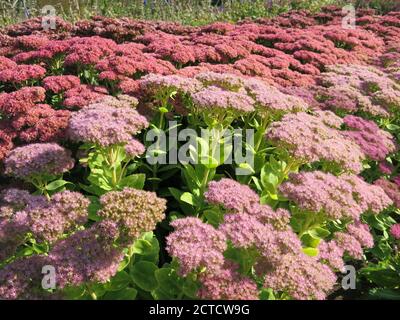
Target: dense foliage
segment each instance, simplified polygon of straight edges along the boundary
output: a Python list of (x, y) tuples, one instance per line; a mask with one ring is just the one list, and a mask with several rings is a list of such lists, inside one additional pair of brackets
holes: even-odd
[[(72, 24), (57, 18), (55, 30), (43, 30), (40, 18), (3, 28), (0, 33), (0, 150), (1, 171), (0, 218), (0, 299), (324, 299), (338, 297), (369, 297), (400, 298), (400, 180), (398, 144), (400, 135), (400, 11), (378, 16), (373, 10), (358, 10), (355, 30), (342, 28), (342, 9), (328, 6), (322, 12), (292, 11), (274, 18), (192, 27), (171, 23), (97, 17)], [(170, 141), (164, 148), (148, 138), (148, 134), (183, 134), (189, 129), (198, 133), (209, 128), (208, 139), (197, 137), (194, 145), (188, 145), (186, 134), (174, 145)], [(255, 162), (248, 163), (237, 154), (230, 163), (225, 158), (234, 151), (228, 147), (226, 133), (233, 133), (241, 143), (240, 153), (250, 154)], [(341, 285), (344, 265), (356, 268), (356, 289), (345, 291)], [(43, 289), (43, 266), (55, 268), (55, 287)], [(184, 148), (186, 161), (169, 162), (178, 146)], [(250, 144), (245, 134), (236, 129), (254, 129), (254, 144)]]

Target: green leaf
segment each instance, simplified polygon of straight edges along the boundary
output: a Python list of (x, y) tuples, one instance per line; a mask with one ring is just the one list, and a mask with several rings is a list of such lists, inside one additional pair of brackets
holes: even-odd
[(199, 283), (190, 277), (187, 277), (186, 280), (183, 285), (183, 293), (190, 298), (195, 299), (197, 299), (197, 293), (200, 288), (200, 287)]
[(66, 185), (67, 184), (72, 184), (72, 183), (61, 179), (60, 180), (56, 180), (51, 182), (52, 183), (47, 184), (45, 188), (47, 189), (45, 190), (53, 191), (58, 189)]
[(113, 277), (107, 285), (106, 288), (107, 291), (118, 291), (123, 289), (127, 287), (132, 282), (132, 278), (131, 277), (128, 273), (124, 271), (120, 271)]
[(202, 156), (200, 159), (200, 163), (206, 167), (206, 168), (210, 169), (214, 169), (218, 167), (219, 165), (219, 164), (218, 160), (212, 157), (207, 155), (208, 156)]
[(276, 300), (273, 290), (269, 288), (268, 289), (264, 288), (260, 291), (259, 296), (260, 300)]
[(146, 175), (144, 174), (133, 174), (129, 176), (123, 178), (119, 184), (119, 187), (123, 188), (124, 187), (129, 187), (137, 189), (143, 189), (145, 183), (146, 177)]
[(96, 221), (100, 221), (101, 219), (101, 217), (97, 215), (98, 210), (100, 210), (101, 206), (100, 202), (98, 197), (92, 196), (87, 197), (89, 198), (91, 202), (88, 208), (88, 216), (90, 220)]
[(211, 210), (206, 210), (203, 212), (203, 216), (208, 220), (206, 221), (215, 227), (218, 227), (223, 221), (223, 213), (215, 209), (216, 210), (213, 210), (209, 209)]
[(133, 288), (127, 288), (117, 291), (111, 291), (106, 293), (102, 298), (102, 300), (135, 300), (135, 299), (137, 295), (137, 290)]
[(171, 187), (168, 188), (168, 189), (173, 197), (178, 201), (180, 201), (180, 198), (181, 196), (184, 192), (178, 189)]
[(131, 275), (136, 285), (140, 288), (146, 291), (151, 291), (157, 288), (158, 284), (157, 280), (155, 276), (155, 271), (159, 269), (155, 264), (145, 261), (139, 261), (133, 265), (133, 267), (131, 271)]
[(155, 276), (157, 280), (158, 284), (158, 288), (156, 289), (154, 293), (159, 296), (163, 296), (168, 299), (176, 299), (178, 295), (182, 292), (183, 280), (179, 277), (174, 269), (170, 268), (162, 268), (155, 271)]
[(319, 251), (319, 250), (315, 248), (308, 247), (306, 248), (302, 248), (303, 252), (309, 256), (314, 257), (318, 255)]
[(187, 203), (193, 206), (195, 206), (195, 203), (196, 201), (193, 195), (194, 194), (192, 194), (188, 192), (184, 192), (180, 197), (180, 201)]

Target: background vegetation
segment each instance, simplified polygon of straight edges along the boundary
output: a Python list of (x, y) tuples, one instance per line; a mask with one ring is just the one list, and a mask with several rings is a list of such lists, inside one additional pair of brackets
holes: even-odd
[(61, 16), (65, 19), (71, 21), (87, 18), (95, 14), (112, 17), (129, 17), (139, 19), (174, 21), (192, 25), (201, 25), (216, 21), (236, 21), (246, 18), (270, 17), (292, 9), (308, 9), (312, 11), (318, 11), (322, 6), (331, 5), (343, 5), (352, 3), (358, 7), (372, 7), (383, 13), (395, 9), (400, 9), (399, 0), (355, 0), (351, 1), (335, 0), (310, 0), (306, 1), (298, 0), (16, 0), (1, 0), (0, 5), (0, 24), (5, 25), (15, 23), (24, 19), (41, 14), (41, 9), (46, 5), (55, 6), (57, 15)]

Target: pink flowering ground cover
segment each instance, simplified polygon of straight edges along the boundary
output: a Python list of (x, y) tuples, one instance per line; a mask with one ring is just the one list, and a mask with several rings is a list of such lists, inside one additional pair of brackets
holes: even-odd
[[(391, 12), (381, 17), (372, 10), (357, 10), (356, 29), (342, 29), (342, 10), (328, 6), (322, 12), (292, 11), (271, 19), (244, 20), (235, 24), (221, 22), (195, 27), (170, 23), (96, 17), (71, 24), (57, 17), (56, 29), (44, 30), (38, 18), (0, 29), (0, 299), (185, 299), (240, 300), (274, 299), (319, 300), (351, 297), (340, 284), (346, 265), (355, 266), (360, 286), (350, 295), (354, 298), (379, 297), (383, 293), (400, 298), (400, 222), (400, 12)], [(162, 132), (168, 137), (184, 136), (189, 129), (196, 133), (209, 129), (209, 139), (197, 138), (197, 148), (187, 148), (186, 161), (171, 163), (151, 160), (172, 157), (174, 148), (188, 146), (182, 137), (175, 145), (153, 144)], [(236, 157), (229, 164), (217, 151), (234, 152), (225, 146), (224, 132), (233, 132), (254, 160), (251, 164)], [(46, 265), (54, 266), (57, 278), (54, 288), (42, 289), (42, 267)], [(254, 134), (251, 147), (239, 129), (251, 129)]]

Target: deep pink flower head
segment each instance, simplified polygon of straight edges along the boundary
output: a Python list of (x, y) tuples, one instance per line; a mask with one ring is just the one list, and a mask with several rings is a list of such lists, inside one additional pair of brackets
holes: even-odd
[(142, 116), (134, 109), (127, 107), (115, 107), (102, 104), (97, 104), (93, 106), (89, 106), (73, 114), (71, 117), (67, 131), (69, 138), (74, 141), (88, 142), (104, 146), (109, 146), (115, 144), (125, 144), (131, 141), (132, 136), (136, 134), (149, 125), (146, 118)]
[(395, 239), (400, 240), (400, 223), (398, 223), (393, 225), (392, 225), (390, 229), (390, 233)]
[(45, 97), (45, 89), (41, 87), (24, 87), (19, 90), (11, 93), (4, 93), (0, 94), (0, 110), (6, 114), (14, 115), (28, 110), (33, 107), (36, 103), (44, 101)]
[(388, 162), (386, 161), (380, 161), (378, 167), (380, 172), (384, 174), (389, 175), (394, 171), (394, 166)]
[(13, 135), (11, 135), (9, 134), (9, 130), (4, 130), (0, 128), (0, 160), (2, 160), (7, 156), (14, 146), (13, 141)]
[(0, 56), (0, 71), (1, 71), (9, 69), (16, 68), (17, 66), (17, 65), (14, 61), (3, 56)]
[(82, 108), (94, 102), (108, 94), (108, 92), (106, 88), (100, 86), (80, 85), (67, 90), (64, 94), (65, 99), (62, 105), (70, 109)]
[(70, 116), (70, 111), (66, 110), (55, 110), (50, 105), (44, 104), (37, 104), (25, 112), (20, 114), (13, 118), (11, 124), (14, 129), (18, 131), (18, 138), (25, 142), (50, 142), (59, 140), (64, 137)]
[(206, 272), (218, 273), (224, 262), (224, 258), (223, 253), (227, 247), (225, 235), (210, 225), (203, 223), (200, 219), (190, 217), (176, 220), (171, 223), (175, 230), (167, 238), (167, 251), (172, 256), (178, 258), (180, 265), (180, 274), (184, 276), (193, 271), (196, 271), (202, 268), (206, 268)]
[(400, 187), (400, 175), (397, 176), (393, 178), (393, 182), (398, 186)]
[(0, 72), (0, 82), (21, 83), (28, 80), (35, 80), (40, 79), (46, 74), (46, 69), (38, 65), (18, 65), (10, 69), (6, 69)]
[(4, 161), (5, 173), (21, 179), (28, 179), (34, 175), (59, 175), (71, 169), (74, 165), (74, 161), (71, 156), (71, 152), (55, 143), (38, 143), (36, 144), (31, 144), (16, 148), (10, 152), (8, 156)]
[(79, 86), (80, 84), (80, 80), (78, 77), (71, 75), (63, 75), (59, 76), (52, 76), (46, 77), (43, 81), (43, 86), (46, 90), (50, 90), (54, 93), (59, 93)]

